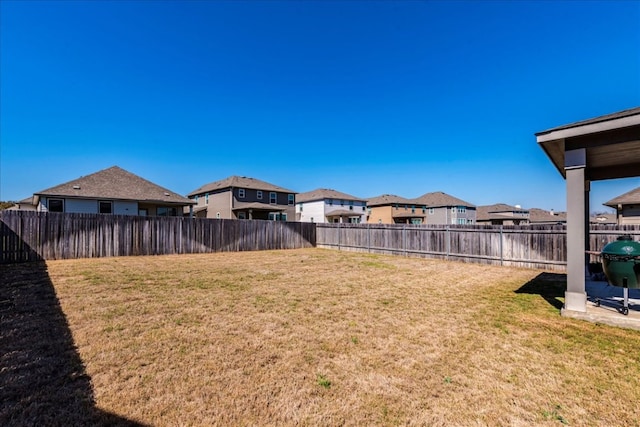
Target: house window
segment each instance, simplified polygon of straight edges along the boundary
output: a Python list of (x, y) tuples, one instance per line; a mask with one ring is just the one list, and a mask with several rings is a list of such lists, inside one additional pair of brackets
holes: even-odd
[(162, 217), (169, 216), (177, 216), (177, 209), (174, 207), (157, 207), (156, 212), (157, 216), (164, 216)]
[(263, 192), (261, 190), (257, 190), (257, 199), (261, 200), (263, 197)]
[(460, 213), (465, 213), (466, 211), (466, 207), (464, 206), (458, 206), (457, 208), (457, 212)]
[(270, 219), (268, 220), (277, 221), (286, 221), (287, 219), (287, 215), (286, 213), (270, 212), (268, 218)]
[(238, 212), (238, 219), (245, 220), (243, 219), (247, 219), (246, 218), (245, 212)]
[(288, 205), (293, 206), (295, 202), (294, 194), (288, 194)]
[(205, 204), (208, 204), (209, 200), (209, 193), (206, 193), (205, 196)]
[(330, 207), (331, 206), (333, 205), (333, 199), (328, 199), (328, 203)]
[(238, 197), (241, 198), (245, 198), (245, 190), (244, 188), (240, 188), (239, 190), (238, 188)]
[(48, 202), (48, 211), (51, 212), (64, 212), (64, 200), (62, 199), (49, 199)]
[(472, 224), (473, 222), (473, 220), (471, 219), (467, 219), (467, 224)]
[(362, 210), (363, 212), (366, 211), (366, 206), (362, 206)]
[(140, 208), (138, 212), (138, 215), (141, 216), (148, 216), (148, 209), (144, 208)]
[(452, 213), (455, 213), (456, 211), (456, 207), (455, 206), (451, 208)]
[(113, 203), (110, 201), (99, 201), (98, 204), (98, 208), (99, 208), (98, 212), (101, 214), (112, 214), (113, 212)]
[(299, 203), (299, 208), (300, 212), (303, 212), (303, 203)]
[(270, 204), (276, 204), (277, 202), (277, 196), (276, 192), (270, 192)]
[(426, 207), (423, 206), (422, 209), (422, 213), (425, 214), (426, 212)]
[(435, 213), (435, 209), (433, 208), (429, 208), (429, 214), (432, 215)]
[(350, 217), (348, 222), (350, 223), (354, 223), (355, 224), (360, 223), (360, 218), (358, 217)]
[(415, 206), (413, 205), (412, 204), (411, 209), (412, 214), (415, 213)]
[(220, 219), (221, 215), (220, 212), (216, 212), (216, 218), (219, 219)]
[(341, 207), (342, 206), (344, 206), (344, 200), (340, 200)]
[(195, 202), (197, 203), (199, 199), (199, 197), (197, 194), (194, 198)]
[(464, 218), (459, 218), (457, 221), (457, 223), (463, 225), (467, 223), (467, 220)]

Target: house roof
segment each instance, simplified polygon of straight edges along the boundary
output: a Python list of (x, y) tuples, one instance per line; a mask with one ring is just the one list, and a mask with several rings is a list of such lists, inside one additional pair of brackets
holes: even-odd
[(500, 203), (496, 204), (479, 206), (476, 207), (476, 220), (479, 221), (495, 219), (508, 219), (512, 220), (517, 219), (523, 219), (520, 217), (516, 217), (508, 215), (504, 215), (501, 213), (510, 212), (529, 212), (528, 210), (523, 208)]
[(530, 208), (529, 211), (529, 223), (550, 223), (567, 222), (567, 217), (566, 212), (552, 212), (547, 210), (536, 208)]
[(402, 210), (396, 211), (394, 209), (394, 212), (392, 212), (392, 217), (395, 218), (424, 218), (425, 216), (424, 214), (416, 212), (411, 212), (410, 210), (404, 211), (406, 210)]
[(364, 199), (358, 198), (354, 196), (331, 189), (326, 189), (320, 188), (308, 192), (300, 193), (296, 196), (296, 202), (305, 202), (328, 199), (352, 200), (353, 201), (364, 201)]
[(370, 198), (366, 201), (368, 206), (380, 206), (396, 204), (407, 204), (411, 205), (412, 201), (403, 197), (395, 195), (384, 194), (380, 196)]
[(340, 216), (355, 217), (360, 216), (363, 214), (354, 211), (348, 210), (335, 210), (325, 214), (325, 216), (329, 217)]
[(268, 203), (260, 202), (253, 202), (245, 203), (241, 202), (232, 208), (233, 211), (251, 210), (260, 211), (279, 212), (287, 210), (281, 206), (283, 205), (276, 205)]
[(69, 198), (129, 200), (169, 204), (191, 205), (195, 202), (140, 177), (117, 166), (111, 167), (47, 189), (34, 193), (34, 197), (47, 196), (53, 196)]
[(590, 217), (590, 223), (597, 224), (617, 224), (617, 215), (615, 214), (608, 213), (606, 214), (601, 214), (595, 215)]
[(427, 193), (421, 196), (411, 200), (413, 203), (423, 205), (430, 207), (458, 206), (475, 207), (475, 205), (452, 196), (440, 191), (436, 192)]
[(291, 190), (271, 184), (270, 183), (249, 177), (231, 176), (224, 179), (206, 184), (189, 193), (188, 196), (193, 196), (209, 192), (213, 192), (229, 188), (240, 188), (251, 189), (297, 194), (297, 193)]
[(640, 187), (632, 190), (614, 198), (603, 204), (609, 206), (615, 208), (619, 205), (632, 204), (640, 204)]

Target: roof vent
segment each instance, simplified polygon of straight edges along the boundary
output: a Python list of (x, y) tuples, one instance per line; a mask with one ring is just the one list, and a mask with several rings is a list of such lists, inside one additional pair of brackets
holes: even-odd
[(73, 189), (78, 190), (81, 188), (79, 185), (75, 185), (74, 184)]
[(166, 192), (164, 192), (165, 197), (166, 196), (170, 196), (170, 193)]

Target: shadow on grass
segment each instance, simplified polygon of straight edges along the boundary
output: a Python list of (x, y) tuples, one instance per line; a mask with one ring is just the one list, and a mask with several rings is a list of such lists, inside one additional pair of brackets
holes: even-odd
[(564, 294), (566, 289), (567, 278), (566, 274), (550, 273), (546, 272), (540, 274), (515, 291), (515, 293), (524, 294), (530, 294), (539, 295), (547, 301), (552, 306), (559, 311), (563, 306), (563, 301), (559, 298), (564, 298)]
[(96, 408), (91, 382), (75, 346), (70, 329), (55, 293), (44, 261), (0, 266), (0, 426), (142, 426), (140, 424)]

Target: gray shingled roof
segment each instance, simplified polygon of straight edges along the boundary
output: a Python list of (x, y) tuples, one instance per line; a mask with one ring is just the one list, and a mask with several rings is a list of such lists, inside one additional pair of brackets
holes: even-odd
[(502, 215), (502, 213), (509, 212), (523, 211), (528, 212), (528, 209), (518, 208), (518, 207), (500, 203), (497, 204), (480, 206), (476, 206), (476, 220), (479, 221), (494, 219), (523, 219), (520, 217), (516, 217), (508, 215)]
[(406, 204), (410, 205), (413, 204), (411, 200), (401, 197), (401, 196), (385, 194), (380, 196), (370, 198), (366, 201), (368, 206), (380, 206), (398, 204)]
[(34, 196), (51, 196), (80, 198), (126, 200), (131, 200), (172, 204), (191, 205), (195, 202), (163, 187), (157, 185), (117, 166), (114, 166), (35, 193)]
[(209, 192), (213, 192), (229, 188), (241, 188), (280, 192), (294, 194), (298, 194), (291, 190), (268, 183), (254, 178), (235, 176), (230, 176), (230, 177), (217, 181), (206, 184), (193, 191), (188, 194), (189, 197)]
[(331, 199), (335, 199), (351, 201), (365, 201), (365, 199), (358, 198), (354, 196), (331, 189), (324, 189), (320, 188), (320, 189), (313, 190), (308, 192), (300, 193), (296, 196), (296, 202), (305, 202), (318, 200)]
[(447, 194), (443, 192), (431, 192), (411, 200), (411, 203), (420, 205), (424, 205), (428, 207), (441, 207), (458, 206), (475, 207), (475, 205), (452, 196)]
[(583, 126), (622, 118), (640, 114), (640, 107), (633, 108), (617, 112), (601, 116), (561, 126), (539, 132), (534, 135), (538, 136), (543, 135), (560, 130)]
[(604, 213), (606, 214), (601, 214), (595, 215), (590, 217), (590, 223), (597, 224), (617, 224), (617, 216), (614, 212), (613, 214), (609, 213)]
[(551, 212), (547, 210), (536, 208), (530, 208), (529, 211), (529, 223), (551, 223), (566, 222), (566, 212), (554, 212), (552, 215)]
[(603, 204), (615, 208), (620, 204), (622, 205), (629, 204), (640, 204), (640, 187), (632, 190), (628, 192), (614, 198)]

